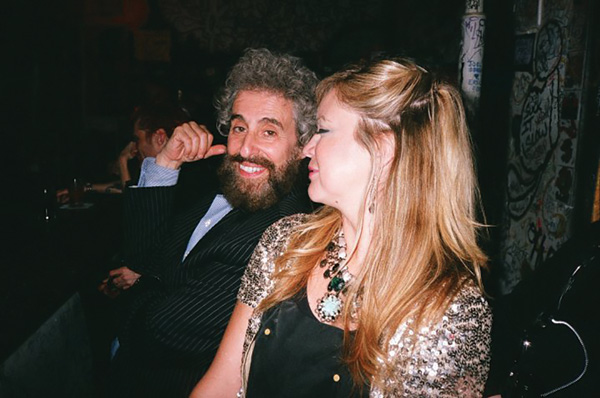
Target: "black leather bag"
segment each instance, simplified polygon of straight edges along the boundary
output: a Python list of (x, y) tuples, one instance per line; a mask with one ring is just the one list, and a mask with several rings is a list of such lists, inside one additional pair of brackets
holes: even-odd
[(571, 253), (561, 253), (559, 259), (567, 255), (572, 260), (562, 264), (561, 273), (569, 271), (569, 277), (563, 283), (558, 295), (552, 295), (543, 308), (522, 334), (520, 353), (514, 362), (506, 380), (502, 394), (503, 398), (556, 397), (589, 397), (600, 396), (600, 381), (598, 351), (600, 336), (600, 319), (598, 308), (600, 301), (600, 242), (596, 239), (589, 239), (596, 236), (588, 236), (587, 242), (564, 248)]

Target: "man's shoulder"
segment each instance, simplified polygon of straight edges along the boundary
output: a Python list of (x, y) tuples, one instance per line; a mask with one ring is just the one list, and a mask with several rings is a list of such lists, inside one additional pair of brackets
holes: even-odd
[[(233, 209), (237, 212), (235, 219), (238, 224), (236, 227), (236, 231), (241, 228), (246, 236), (254, 235), (258, 239), (269, 226), (278, 225), (278, 228), (290, 225), (297, 224), (306, 217), (306, 213), (312, 213), (312, 205), (307, 195), (303, 196), (296, 193), (290, 193), (276, 204), (267, 209), (251, 213)], [(231, 229), (229, 233), (234, 233)]]
[(307, 189), (305, 188), (303, 189), (299, 188), (293, 190), (274, 206), (277, 210), (280, 217), (284, 217), (295, 214), (300, 213), (309, 213), (313, 211), (313, 205), (308, 196)]

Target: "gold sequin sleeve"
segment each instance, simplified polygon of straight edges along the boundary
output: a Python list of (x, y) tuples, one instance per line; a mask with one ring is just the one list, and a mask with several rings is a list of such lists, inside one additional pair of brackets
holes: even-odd
[(283, 254), (285, 251), (289, 237), (294, 227), (302, 223), (306, 218), (306, 214), (296, 214), (282, 219), (271, 225), (263, 234), (250, 259), (249, 263), (241, 280), (241, 283), (237, 298), (245, 304), (255, 309), (261, 301), (266, 297), (273, 287), (273, 282), (271, 277), (274, 270), (275, 259)]
[(453, 300), (438, 324), (421, 327), (419, 331), (412, 329), (410, 321), (402, 325), (391, 340), (386, 361), (392, 364), (395, 373), (386, 380), (381, 388), (373, 388), (370, 395), (374, 398), (391, 397), (437, 397), (441, 398), (460, 397), (481, 397), (489, 370), (490, 356), (490, 338), (492, 319), (491, 310), (477, 287), (471, 283), (465, 286)]
[[(295, 214), (281, 219), (269, 227), (263, 234), (250, 259), (249, 263), (241, 280), (241, 283), (237, 298), (243, 303), (255, 309), (261, 301), (270, 293), (273, 287), (272, 272), (273, 274), (275, 263), (275, 259), (280, 256), (285, 252), (289, 238), (294, 228), (305, 221), (308, 216), (305, 214)], [(243, 348), (243, 354), (244, 356), (260, 327), (261, 313), (254, 311), (249, 321), (244, 343)]]

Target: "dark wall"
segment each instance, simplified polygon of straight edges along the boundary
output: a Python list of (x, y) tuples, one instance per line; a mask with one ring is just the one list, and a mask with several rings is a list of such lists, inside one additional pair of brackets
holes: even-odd
[[(377, 53), (409, 55), (444, 70), (454, 78), (460, 40), (460, 18), (464, 8), (463, 0), (408, 0), (402, 1), (378, 0), (308, 1), (304, 2), (260, 0), (255, 1), (211, 2), (209, 9), (201, 9), (192, 0), (83, 1), (67, 0), (52, 2), (29, 0), (8, 5), (1, 24), (8, 41), (7, 56), (1, 77), (3, 106), (7, 110), (2, 128), (9, 144), (16, 174), (40, 180), (54, 187), (63, 186), (68, 178), (76, 174), (90, 178), (102, 178), (107, 160), (117, 155), (130, 130), (128, 117), (134, 106), (154, 95), (176, 97), (178, 89), (183, 91), (182, 99), (204, 121), (211, 125), (213, 119), (212, 98), (228, 70), (244, 48), (251, 46), (264, 46), (304, 57), (308, 65), (324, 76), (348, 62)], [(136, 33), (151, 31), (170, 33), (169, 59), (160, 61), (141, 60), (136, 57)]]
[[(512, 69), (514, 46), (512, 38), (514, 26), (511, 2), (500, 0), (485, 1), (486, 24), (485, 39), (484, 65), (479, 113), (472, 121), (472, 130), (480, 188), (487, 224), (491, 226), (488, 231), (489, 235), (483, 242), (486, 252), (491, 259), (489, 279), (494, 281), (502, 270), (499, 261), (499, 245), (502, 237), (500, 227), (502, 223), (504, 206), (508, 134), (509, 130), (509, 108), (513, 74)], [(496, 287), (494, 283), (488, 283), (489, 294), (495, 295)]]
[[(589, 177), (596, 175), (598, 156), (596, 140), (588, 140), (587, 133), (597, 137), (592, 117), (586, 120), (590, 109), (587, 104), (597, 103), (597, 69), (590, 61), (596, 59), (595, 20), (597, 2), (580, 0), (565, 1), (546, 1), (542, 10), (538, 10), (536, 2), (523, 1), (515, 2), (514, 16), (515, 20), (512, 37), (515, 41), (511, 70), (512, 75), (509, 112), (510, 124), (504, 128), (510, 133), (504, 147), (507, 152), (505, 180), (503, 181), (505, 202), (503, 212), (500, 258), (503, 274), (500, 280), (500, 289), (507, 294), (520, 281), (526, 279), (547, 260), (577, 231), (591, 222), (591, 199), (595, 181)], [(580, 204), (588, 202), (585, 211)], [(588, 196), (583, 202), (581, 195)]]
[(82, 78), (80, 38), (81, 22), (77, 17), (78, 12), (74, 2), (50, 2), (25, 1), (9, 3), (3, 11), (1, 21), (5, 46), (0, 79), (1, 116), (0, 131), (3, 138), (4, 165), (7, 169), (3, 177), (9, 179), (4, 186), (10, 187), (2, 197), (12, 206), (8, 211), (13, 214), (16, 207), (26, 207), (37, 193), (42, 181), (54, 182), (63, 171), (75, 163), (75, 156), (80, 155), (79, 144), (82, 121)]

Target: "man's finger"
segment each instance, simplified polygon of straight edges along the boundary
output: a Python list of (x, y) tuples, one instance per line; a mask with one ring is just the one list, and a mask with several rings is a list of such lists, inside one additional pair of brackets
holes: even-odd
[(226, 146), (221, 144), (218, 144), (211, 147), (210, 148), (206, 153), (204, 157), (207, 158), (212, 156), (219, 155), (226, 153)]

